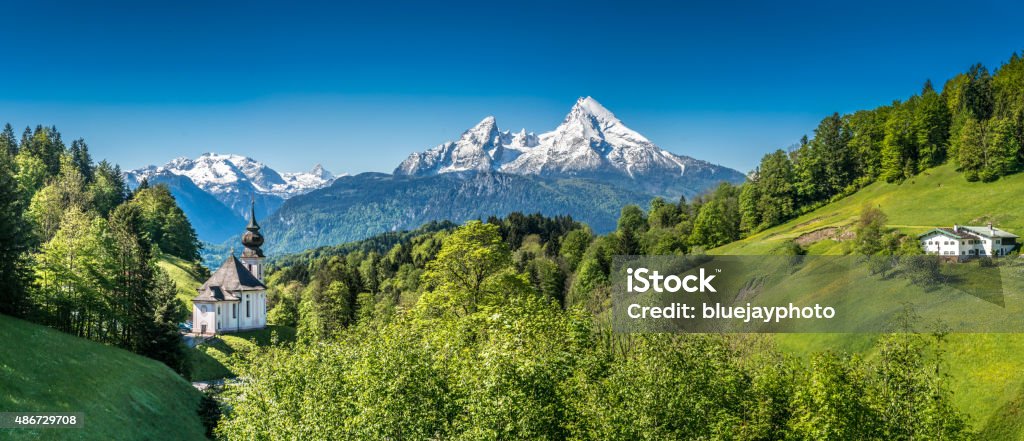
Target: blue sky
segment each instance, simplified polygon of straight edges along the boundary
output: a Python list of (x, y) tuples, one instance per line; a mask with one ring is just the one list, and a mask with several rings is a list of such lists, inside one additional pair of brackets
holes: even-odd
[(67, 138), (85, 137), (96, 158), (106, 158), (130, 168), (209, 151), (247, 154), (283, 171), (305, 170), (320, 162), (334, 172), (389, 171), (410, 153), (453, 139), (485, 116), (496, 115), (500, 127), (541, 132), (554, 128), (579, 96), (592, 95), (629, 125), (665, 149), (748, 171), (768, 151), (793, 144), (826, 114), (874, 107), (915, 93), (929, 77), (938, 85), (977, 61), (994, 69), (1013, 52), (1024, 50), (1024, 5), (987, 2), (705, 2), (365, 2), (361, 5), (231, 1), (3, 2), (0, 33), (0, 121), (16, 125), (55, 124)]

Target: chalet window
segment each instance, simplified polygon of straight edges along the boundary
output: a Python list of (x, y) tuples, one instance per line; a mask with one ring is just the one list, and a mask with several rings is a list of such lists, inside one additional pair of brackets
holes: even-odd
[(996, 244), (1000, 244), (1000, 239), (995, 239), (994, 242)]
[(966, 255), (968, 253), (966, 251), (962, 251), (962, 255)]
[(220, 315), (221, 313), (221, 309), (219, 305), (217, 308), (217, 314)]
[(237, 318), (237, 304), (232, 304), (232, 318)]
[(246, 318), (251, 317), (251, 313), (250, 302), (249, 300), (246, 300)]

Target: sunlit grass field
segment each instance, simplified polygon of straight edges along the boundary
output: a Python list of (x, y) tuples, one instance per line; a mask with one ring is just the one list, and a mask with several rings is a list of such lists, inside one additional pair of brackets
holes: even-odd
[(188, 382), (162, 363), (116, 348), (73, 336), (39, 325), (6, 316), (0, 315), (0, 334), (5, 340), (0, 346), (0, 412), (40, 411), (84, 413), (84, 427), (57, 429), (0, 429), (0, 440), (103, 440), (122, 439), (155, 440), (204, 440), (204, 429), (196, 412), (201, 395)]
[[(889, 227), (907, 234), (918, 234), (934, 227), (960, 225), (982, 225), (990, 221), (1000, 228), (1024, 236), (1024, 174), (1017, 174), (992, 183), (968, 182), (948, 164), (928, 170), (912, 179), (899, 184), (877, 182), (850, 196), (831, 203), (791, 221), (711, 251), (712, 254), (737, 255), (757, 255), (772, 254), (789, 241), (804, 237), (805, 242), (816, 231), (820, 237), (803, 245), (809, 254), (826, 255), (844, 254), (848, 249), (840, 233), (849, 230), (865, 204), (876, 206), (887, 214)], [(943, 346), (955, 402), (970, 418), (982, 440), (1024, 440), (1024, 334), (1011, 333), (991, 334), (952, 333), (946, 337)], [(777, 334), (773, 337), (780, 349), (800, 357), (827, 350), (858, 352), (870, 358), (876, 334)], [(1002, 291), (1008, 308), (1019, 308), (1024, 290), (1020, 269), (1009, 274), (1004, 270)], [(883, 279), (862, 274), (858, 280), (861, 289), (897, 292), (913, 288), (905, 278)], [(820, 291), (829, 281), (793, 278), (785, 290), (811, 292)], [(852, 305), (863, 314), (876, 314), (871, 305)]]

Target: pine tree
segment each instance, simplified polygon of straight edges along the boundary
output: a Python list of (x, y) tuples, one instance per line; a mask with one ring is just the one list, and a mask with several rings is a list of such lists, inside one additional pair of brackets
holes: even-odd
[(22, 134), (21, 139), (19, 143), (19, 151), (32, 151), (32, 129), (27, 125)]
[[(739, 200), (739, 205), (741, 218), (740, 229), (744, 234), (749, 234), (758, 230), (762, 224), (760, 209), (761, 205), (761, 193), (756, 178), (751, 180), (742, 185)], [(759, 175), (760, 168), (754, 170), (754, 176)]]
[(966, 180), (971, 181), (977, 181), (986, 164), (985, 155), (985, 140), (984, 125), (972, 116), (968, 115), (965, 119), (959, 131), (958, 137), (957, 162), (958, 168), (963, 174)]
[(190, 373), (186, 349), (179, 335), (177, 326), (180, 304), (176, 297), (176, 285), (163, 270), (156, 268), (154, 272), (153, 290), (152, 295), (153, 315), (145, 330), (146, 335), (139, 352), (140, 354), (162, 362), (183, 376), (188, 378)]
[(73, 141), (69, 152), (72, 162), (83, 176), (86, 183), (91, 183), (94, 178), (94, 168), (91, 156), (88, 150), (88, 147), (83, 138), (78, 139)]
[(913, 175), (917, 170), (916, 132), (914, 127), (913, 106), (915, 101), (911, 100), (905, 103), (895, 103), (886, 123), (881, 155), (881, 172), (880, 177), (887, 182), (899, 182)]
[(107, 217), (115, 208), (126, 200), (128, 191), (122, 175), (119, 166), (113, 166), (105, 160), (99, 163), (95, 169), (93, 181), (89, 186), (89, 192), (93, 201), (94, 207), (99, 214), (103, 217)]
[(1008, 118), (1002, 118), (994, 117), (987, 122), (984, 141), (985, 155), (985, 165), (979, 177), (984, 181), (991, 181), (1019, 170), (1018, 153), (1020, 149), (1015, 136), (1017, 131), (1014, 122)]
[(128, 204), (122, 204), (111, 214), (109, 224), (110, 228), (109, 255), (114, 256), (112, 264), (111, 303), (114, 312), (109, 327), (116, 334), (115, 341), (121, 346), (138, 353), (147, 346), (148, 328), (153, 319), (154, 313), (152, 298), (154, 267), (150, 264), (152, 246), (145, 237), (142, 214), (138, 207)]
[(60, 170), (60, 159), (62, 151), (57, 149), (54, 141), (51, 129), (38, 125), (32, 133), (31, 143), (28, 151), (43, 161), (47, 169), (48, 176), (56, 176)]
[(761, 217), (760, 221), (765, 226), (774, 226), (790, 218), (796, 213), (796, 195), (793, 183), (795, 177), (793, 165), (783, 150), (778, 151), (765, 155), (762, 159), (757, 180), (760, 194), (759, 203), (757, 210)]
[(0, 313), (17, 316), (25, 316), (29, 307), (25, 290), (28, 278), (26, 255), (30, 230), (23, 217), (24, 202), (14, 175), (12, 159), (0, 155)]
[(919, 160), (919, 168), (923, 169), (936, 166), (945, 161), (949, 135), (950, 116), (944, 100), (933, 90), (930, 79), (925, 85), (920, 96), (915, 98), (917, 103), (913, 106), (914, 120), (915, 142)]
[(5, 152), (12, 159), (18, 154), (19, 146), (12, 127), (10, 123), (6, 123), (2, 132), (0, 132), (0, 152)]
[(838, 113), (834, 113), (823, 119), (815, 131), (815, 137), (811, 142), (813, 152), (821, 158), (826, 197), (830, 197), (842, 192), (844, 188), (853, 182), (853, 173), (855, 162), (854, 155), (848, 145), (851, 137), (849, 129), (843, 124), (843, 120)]
[(886, 120), (892, 108), (888, 106), (882, 106), (872, 110), (862, 110), (848, 116), (844, 121), (851, 133), (851, 138), (848, 144), (856, 156), (856, 174), (859, 187), (876, 180), (881, 172), (881, 162), (883, 143), (885, 135)]

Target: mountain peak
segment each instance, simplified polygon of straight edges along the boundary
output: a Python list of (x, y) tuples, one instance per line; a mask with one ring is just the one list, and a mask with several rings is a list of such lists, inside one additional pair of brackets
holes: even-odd
[(574, 114), (586, 115), (595, 119), (600, 122), (608, 123), (618, 121), (614, 114), (602, 105), (596, 100), (589, 96), (584, 97), (580, 97), (570, 112), (570, 116)]
[(497, 171), (505, 173), (525, 175), (594, 177), (604, 179), (628, 179), (634, 187), (650, 186), (657, 193), (674, 197), (681, 193), (696, 194), (721, 180), (740, 182), (743, 176), (736, 171), (665, 151), (637, 132), (628, 127), (593, 97), (585, 96), (578, 99), (561, 124), (551, 131), (536, 135), (524, 129), (514, 134), (509, 131), (499, 131), (493, 117), (486, 117), (474, 127), (464, 132), (459, 140), (442, 144), (426, 151), (412, 154), (395, 169), (395, 175), (428, 176), (440, 173), (472, 171)]
[(334, 175), (323, 167), (322, 165), (318, 163), (312, 169), (309, 174), (315, 177), (326, 180), (330, 180), (334, 179)]
[(464, 133), (458, 143), (458, 149), (471, 148), (488, 149), (500, 134), (498, 130), (498, 124), (494, 117), (487, 117), (482, 120)]

